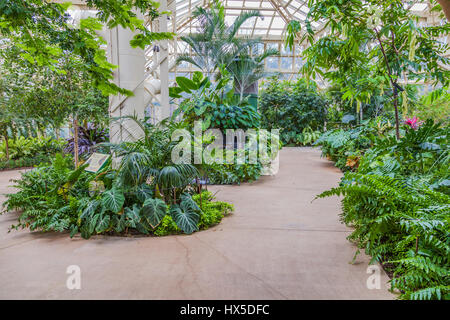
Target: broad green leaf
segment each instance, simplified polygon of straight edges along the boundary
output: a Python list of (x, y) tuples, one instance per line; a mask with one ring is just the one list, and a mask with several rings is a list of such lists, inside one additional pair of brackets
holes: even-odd
[(185, 77), (176, 77), (176, 81), (180, 88), (184, 90), (185, 92), (190, 93), (191, 93), (191, 90), (193, 90), (197, 89), (197, 87), (195, 83), (191, 80)]
[(195, 212), (190, 205), (183, 201), (182, 201), (180, 205), (175, 204), (170, 207), (170, 213), (173, 219), (177, 225), (183, 232), (187, 234), (191, 234), (198, 230), (199, 213)]
[(158, 226), (166, 214), (167, 206), (163, 200), (159, 199), (152, 199), (150, 198), (145, 201), (142, 208), (140, 212), (145, 221), (154, 229)]
[(123, 192), (115, 188), (113, 188), (103, 193), (102, 202), (103, 205), (105, 209), (109, 210), (115, 213), (117, 213), (121, 210), (125, 200), (125, 196), (124, 196)]
[(83, 211), (80, 217), (82, 219), (87, 218), (93, 215), (100, 204), (100, 201), (98, 200), (92, 200), (94, 201), (90, 201)]
[(110, 221), (110, 217), (108, 214), (104, 214), (100, 219), (97, 224), (96, 229), (97, 232), (100, 233), (104, 232), (105, 231), (109, 228)]
[(140, 211), (139, 207), (135, 204), (132, 209), (128, 207), (126, 208), (125, 208), (124, 212), (126, 219), (126, 224), (127, 226), (135, 228), (138, 223), (139, 223), (141, 219), (140, 215)]

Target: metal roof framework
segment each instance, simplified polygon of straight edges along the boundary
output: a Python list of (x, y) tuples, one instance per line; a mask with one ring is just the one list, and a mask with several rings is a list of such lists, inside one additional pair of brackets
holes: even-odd
[[(302, 48), (296, 45), (293, 50), (288, 50), (284, 45), (284, 38), (287, 24), (292, 20), (299, 20), (303, 27), (308, 11), (307, 1), (301, 0), (222, 0), (225, 10), (225, 19), (227, 24), (232, 24), (238, 15), (243, 11), (259, 10), (263, 18), (251, 18), (240, 28), (238, 36), (261, 38), (263, 44), (259, 49), (275, 48), (280, 52), (280, 56), (266, 59), (265, 64), (267, 71), (280, 73), (282, 78), (291, 79), (296, 77), (302, 64), (302, 60), (299, 54)], [(178, 75), (188, 76), (197, 69), (188, 63), (183, 63), (177, 66), (173, 63), (179, 54), (193, 54), (185, 43), (179, 40), (181, 36), (197, 32), (199, 25), (193, 14), (196, 8), (201, 7), (208, 8), (210, 0), (168, 0), (168, 7), (172, 14), (167, 29), (177, 34), (176, 40), (169, 42), (170, 70), (169, 78), (172, 82)], [(314, 22), (313, 27), (319, 29), (321, 25)]]
[[(306, 0), (222, 0), (225, 10), (225, 19), (228, 24), (232, 24), (238, 15), (243, 11), (256, 10), (260, 11), (262, 18), (251, 18), (240, 28), (238, 36), (255, 37), (261, 38), (263, 44), (259, 49), (276, 48), (281, 54), (277, 57), (270, 57), (265, 60), (266, 71), (279, 74), (281, 79), (295, 79), (298, 75), (303, 62), (301, 52), (305, 47), (295, 44), (293, 51), (285, 47), (284, 42), (287, 24), (292, 20), (298, 20), (305, 31), (305, 20), (309, 10)], [(193, 54), (188, 46), (180, 39), (183, 35), (198, 32), (199, 22), (192, 16), (197, 7), (207, 8), (210, 4), (210, 0), (163, 0), (159, 2), (167, 2), (167, 7), (171, 13), (167, 25), (167, 30), (176, 33), (175, 40), (167, 42), (167, 53), (155, 52), (155, 47), (148, 48), (146, 54), (148, 59), (147, 72), (154, 73), (158, 68), (157, 64), (164, 59), (168, 58), (169, 70), (169, 82), (173, 83), (177, 76), (190, 76), (197, 68), (188, 63), (175, 64), (176, 57), (181, 54)], [(422, 1), (405, 1), (405, 6), (420, 16), (422, 15), (425, 22), (429, 22), (429, 4)], [(318, 33), (325, 35), (326, 31), (323, 27), (323, 23), (312, 22), (312, 27), (320, 32)], [(158, 26), (158, 20), (150, 26), (156, 31), (163, 31)], [(155, 78), (159, 78), (159, 74), (154, 74)], [(156, 46), (157, 50), (166, 48), (160, 48)]]

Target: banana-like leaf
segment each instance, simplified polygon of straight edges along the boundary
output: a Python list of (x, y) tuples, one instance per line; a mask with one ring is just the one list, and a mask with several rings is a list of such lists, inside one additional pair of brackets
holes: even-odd
[(113, 188), (103, 193), (102, 202), (103, 205), (105, 209), (112, 211), (112, 212), (117, 213), (122, 209), (125, 199), (123, 192), (115, 188)]
[(187, 234), (191, 234), (198, 230), (199, 214), (195, 211), (193, 209), (186, 201), (182, 201), (180, 205), (175, 204), (170, 207), (170, 213), (172, 217), (177, 225), (183, 232)]
[(166, 214), (167, 206), (163, 200), (159, 199), (147, 199), (144, 203), (142, 208), (140, 212), (145, 221), (154, 229), (158, 226)]

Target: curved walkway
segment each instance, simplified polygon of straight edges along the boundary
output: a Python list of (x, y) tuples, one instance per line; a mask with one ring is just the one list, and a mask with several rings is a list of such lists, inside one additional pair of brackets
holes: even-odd
[[(339, 222), (339, 201), (337, 197), (310, 201), (320, 192), (336, 185), (342, 173), (329, 162), (320, 158), (320, 151), (308, 148), (286, 148), (281, 151), (279, 173), (275, 176), (262, 178), (254, 183), (237, 186), (225, 186), (209, 187), (218, 194), (216, 198), (234, 203), (236, 212), (214, 228), (188, 236), (137, 238), (103, 237), (99, 236), (87, 241), (78, 236), (72, 239), (66, 234), (46, 234), (24, 230), (7, 232), (9, 226), (16, 221), (17, 214), (9, 213), (0, 217), (0, 299), (228, 299), (391, 299), (395, 297), (386, 290), (388, 277), (381, 271), (381, 288), (369, 290), (366, 285), (368, 277), (367, 266), (369, 259), (362, 254), (350, 265), (356, 248), (345, 239), (350, 230)], [(81, 290), (68, 290), (66, 286), (68, 265), (78, 265), (81, 269)], [(0, 172), (0, 194), (13, 191), (7, 187), (9, 179), (19, 177), (19, 171)]]

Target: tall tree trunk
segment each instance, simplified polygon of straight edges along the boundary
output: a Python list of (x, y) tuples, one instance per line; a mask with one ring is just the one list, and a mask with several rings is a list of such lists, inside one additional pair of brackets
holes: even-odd
[(364, 121), (363, 120), (363, 105), (361, 102), (360, 111), (360, 122)]
[(78, 168), (79, 164), (79, 155), (78, 148), (79, 144), (78, 135), (78, 120), (76, 115), (73, 120), (74, 134), (74, 154), (75, 168)]
[[(398, 107), (398, 95), (397, 80), (394, 81), (385, 50), (379, 33), (376, 28), (374, 30), (377, 36), (378, 41), (380, 45), (381, 51), (383, 55), (386, 67), (388, 72), (388, 76), (393, 89), (393, 103), (395, 111), (396, 131), (396, 137), (398, 141), (400, 138), (399, 128), (400, 124), (399, 122)], [(392, 31), (393, 39), (393, 46), (395, 45), (395, 41), (394, 34)]]
[(5, 144), (5, 150), (6, 160), (8, 161), (10, 157), (9, 154), (9, 145), (8, 134), (6, 133), (4, 134)]
[(395, 111), (396, 130), (396, 137), (398, 141), (400, 138), (399, 128), (400, 126), (399, 120), (398, 105), (398, 91), (396, 86), (394, 83), (393, 92), (393, 103)]

